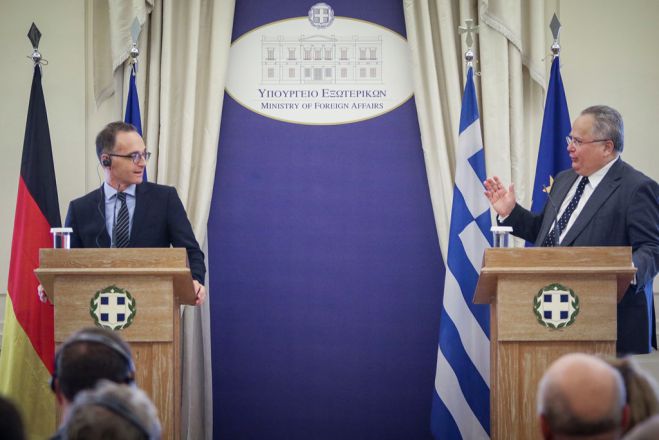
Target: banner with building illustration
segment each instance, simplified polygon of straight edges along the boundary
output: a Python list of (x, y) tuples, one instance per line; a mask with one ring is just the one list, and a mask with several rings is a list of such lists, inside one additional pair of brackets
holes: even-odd
[(218, 161), (208, 231), (213, 355), (214, 429), (216, 438), (334, 439), (339, 438), (430, 438), (430, 411), (437, 350), (436, 342), (444, 272), (431, 206), (413, 94), (409, 48), (406, 43), (402, 3), (398, 0), (342, 0), (320, 3), (285, 0), (275, 3), (245, 0), (237, 1), (220, 137)]

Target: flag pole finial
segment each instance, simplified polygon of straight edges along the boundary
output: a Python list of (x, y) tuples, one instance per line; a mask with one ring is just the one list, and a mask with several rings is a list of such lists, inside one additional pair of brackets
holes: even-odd
[(38, 49), (40, 41), (42, 35), (40, 31), (33, 21), (27, 35), (32, 45), (33, 49), (32, 54), (27, 57), (32, 60), (35, 65), (40, 64), (48, 64), (47, 60), (43, 59), (41, 54)]
[(139, 50), (137, 46), (138, 38), (141, 31), (141, 26), (137, 17), (136, 16), (131, 26), (131, 30), (132, 46), (129, 52), (130, 58), (129, 62), (133, 67), (133, 75), (136, 73), (139, 54)]
[(559, 36), (560, 32), (561, 24), (555, 12), (549, 26), (553, 36), (553, 42), (551, 48), (552, 57), (555, 58), (559, 56), (561, 48), (559, 42)]
[(464, 55), (467, 67), (472, 67), (474, 58), (473, 44), (474, 44), (473, 34), (478, 33), (478, 28), (480, 27), (474, 25), (474, 19), (465, 19), (465, 26), (459, 26), (458, 30), (460, 34), (466, 34), (466, 38), (465, 41), (467, 46), (467, 50)]

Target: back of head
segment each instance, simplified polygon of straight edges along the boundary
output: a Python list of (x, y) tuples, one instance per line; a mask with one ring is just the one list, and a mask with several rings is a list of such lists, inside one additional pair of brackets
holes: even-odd
[(625, 440), (654, 440), (659, 439), (659, 414), (645, 420), (639, 424), (633, 429), (625, 436)]
[(114, 440), (140, 440), (159, 439), (161, 435), (161, 428), (155, 407), (143, 391), (133, 386), (119, 385), (111, 382), (102, 381), (96, 389), (81, 392), (76, 398), (69, 411), (62, 430), (65, 437), (70, 440), (97, 439)]
[(132, 383), (134, 379), (134, 367), (129, 346), (114, 332), (100, 328), (87, 328), (77, 332), (67, 339), (58, 350), (55, 359), (55, 365), (53, 377), (53, 387), (70, 402), (82, 390), (93, 388), (99, 380), (104, 379), (123, 384)]
[(619, 373), (604, 361), (594, 356), (578, 353), (562, 356), (550, 366), (540, 382), (538, 392), (538, 411), (545, 437), (556, 436), (590, 438), (618, 438), (626, 421), (625, 416), (626, 409), (624, 384)]
[(655, 381), (647, 374), (639, 368), (632, 358), (624, 358), (620, 359), (608, 359), (607, 362), (619, 371), (623, 379), (626, 388), (627, 402), (630, 408), (630, 422), (628, 428), (630, 430), (635, 426), (640, 423), (656, 414), (659, 414), (659, 390)]
[(15, 405), (10, 401), (0, 396), (0, 438), (7, 440), (22, 440), (26, 438), (25, 436), (23, 424), (21, 416)]

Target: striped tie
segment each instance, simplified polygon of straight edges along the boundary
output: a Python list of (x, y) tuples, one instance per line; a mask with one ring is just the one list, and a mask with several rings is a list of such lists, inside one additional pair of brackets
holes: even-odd
[[(560, 231), (564, 231), (566, 226), (567, 225), (572, 214), (576, 208), (583, 193), (586, 185), (588, 182), (588, 177), (584, 176), (579, 183), (575, 194), (558, 221), (558, 228)], [(554, 226), (549, 234), (545, 238), (542, 244), (545, 247), (551, 247), (556, 246), (557, 242), (556, 231), (556, 226)]]
[(116, 248), (121, 248), (128, 247), (129, 243), (129, 214), (126, 201), (126, 194), (122, 192), (117, 193), (117, 198), (120, 203), (120, 207), (116, 222), (114, 229), (114, 242)]

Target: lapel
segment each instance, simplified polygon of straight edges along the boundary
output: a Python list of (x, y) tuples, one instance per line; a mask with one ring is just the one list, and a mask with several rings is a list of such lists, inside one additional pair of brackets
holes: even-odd
[(105, 194), (103, 184), (97, 191), (96, 205), (101, 216), (93, 216), (93, 218), (98, 219), (97, 223), (94, 227), (95, 230), (102, 231), (98, 236), (98, 246), (102, 248), (109, 248), (111, 245), (111, 240), (107, 230), (106, 219)]
[(606, 200), (610, 197), (620, 184), (622, 165), (622, 160), (617, 158), (617, 162), (611, 167), (591, 196), (562, 241), (561, 245), (570, 246), (587, 225), (595, 214)]
[(136, 185), (135, 198), (135, 210), (133, 216), (130, 238), (130, 242), (131, 244), (135, 243), (134, 237), (143, 236), (141, 229), (144, 224), (144, 219), (148, 212), (148, 202), (149, 200), (148, 195), (150, 187), (145, 181), (143, 183)]
[[(574, 183), (578, 176), (573, 170), (569, 170), (565, 175), (565, 177), (554, 181), (553, 187), (550, 193), (556, 207), (559, 211), (567, 194)], [(542, 225), (535, 244), (536, 246), (540, 246), (551, 229), (554, 225), (557, 213), (549, 200), (547, 200)]]

